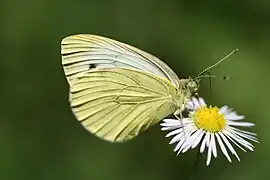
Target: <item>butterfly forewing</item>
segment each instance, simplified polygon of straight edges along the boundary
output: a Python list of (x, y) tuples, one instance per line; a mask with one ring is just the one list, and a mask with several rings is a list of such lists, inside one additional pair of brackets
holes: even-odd
[(82, 74), (89, 70), (97, 68), (131, 68), (151, 73), (169, 80), (175, 87), (179, 87), (179, 79), (176, 74), (172, 71), (170, 67), (156, 57), (150, 54), (139, 49), (124, 43), (120, 42), (107, 38), (95, 35), (80, 35), (76, 35), (70, 36), (62, 40), (62, 63), (64, 67), (65, 73), (70, 84), (75, 79)]
[(128, 140), (136, 136), (140, 132), (146, 129), (159, 121), (165, 117), (175, 112), (177, 108), (175, 101), (177, 91), (174, 85), (166, 79), (156, 76), (153, 74), (146, 72), (122, 68), (110, 68), (106, 69), (98, 69), (90, 70), (77, 77), (70, 89), (70, 100), (72, 109), (78, 120), (86, 129), (103, 139), (110, 141), (123, 141)]

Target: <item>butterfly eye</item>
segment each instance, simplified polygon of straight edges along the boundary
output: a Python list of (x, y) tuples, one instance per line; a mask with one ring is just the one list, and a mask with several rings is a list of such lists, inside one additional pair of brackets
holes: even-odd
[(185, 83), (184, 85), (184, 89), (189, 90), (190, 88), (189, 83)]

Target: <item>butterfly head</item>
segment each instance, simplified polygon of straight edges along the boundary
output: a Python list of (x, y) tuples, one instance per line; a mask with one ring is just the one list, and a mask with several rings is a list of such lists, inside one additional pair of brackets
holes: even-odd
[(180, 82), (181, 86), (180, 88), (185, 95), (190, 96), (197, 92), (199, 87), (199, 83), (200, 79), (197, 79), (190, 78), (186, 79), (181, 79)]

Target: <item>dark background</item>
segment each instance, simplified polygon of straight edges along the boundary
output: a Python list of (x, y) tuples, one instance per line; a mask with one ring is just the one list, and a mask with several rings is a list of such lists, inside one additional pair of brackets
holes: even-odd
[(194, 76), (204, 68), (215, 62), (235, 48), (239, 48), (239, 52), (228, 60), (211, 71), (214, 76), (230, 75), (230, 81), (213, 80), (211, 96), (209, 92), (209, 84), (207, 78), (203, 82), (199, 92), (209, 103), (219, 105), (227, 104), (246, 116), (246, 120), (257, 124), (250, 130), (259, 134), (260, 144), (256, 144), (255, 152), (245, 153), (238, 149), (241, 163), (234, 158), (231, 164), (221, 154), (211, 162), (210, 168), (205, 166), (205, 156), (201, 159), (198, 175), (193, 179), (234, 180), (242, 179), (249, 180), (265, 180), (270, 178), (270, 141), (269, 137), (270, 115), (269, 95), (270, 85), (269, 81), (270, 73), (270, 0), (208, 0), (204, 1), (174, 0), (111, 0), (1, 0), (0, 5), (1, 24), (0, 29), (0, 50), (1, 54), (0, 65), (1, 94), (0, 133), (0, 180), (24, 179), (29, 180), (131, 180), (153, 180), (187, 179), (190, 174), (196, 174), (192, 168), (196, 155), (196, 150), (177, 156), (172, 151), (174, 146), (168, 144), (169, 141), (158, 125), (143, 133), (138, 138), (123, 144), (113, 144), (100, 140), (83, 129), (73, 116), (68, 103), (68, 85), (61, 66), (60, 43), (61, 39), (71, 34), (84, 33), (98, 34), (131, 44), (155, 55), (163, 60), (181, 77)]

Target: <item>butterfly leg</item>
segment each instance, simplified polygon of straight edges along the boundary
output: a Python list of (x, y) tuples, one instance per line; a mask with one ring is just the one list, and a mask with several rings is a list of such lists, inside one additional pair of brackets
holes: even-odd
[[(174, 115), (177, 119), (182, 121), (183, 118), (183, 115), (182, 112), (184, 111), (185, 108), (185, 105), (184, 104), (181, 106), (181, 108), (175, 111)], [(180, 115), (178, 116), (178, 115)], [(180, 117), (179, 117), (180, 116)]]
[(184, 128), (183, 120), (183, 116), (182, 112), (184, 111), (185, 107), (184, 103), (181, 108), (177, 110), (174, 114), (175, 117), (180, 121), (182, 129), (183, 129), (184, 136), (186, 137), (185, 131)]

